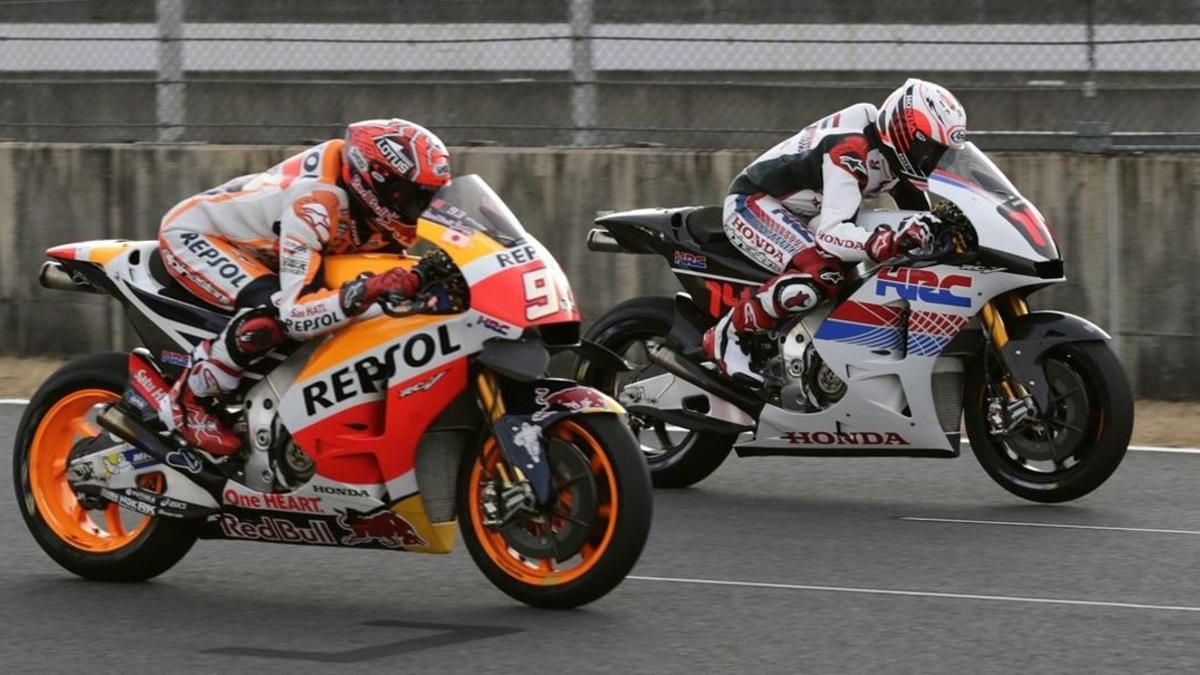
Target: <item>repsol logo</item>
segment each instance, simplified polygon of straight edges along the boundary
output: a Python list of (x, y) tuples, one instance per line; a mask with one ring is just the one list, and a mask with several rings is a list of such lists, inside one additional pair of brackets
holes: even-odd
[(521, 265), (536, 259), (538, 256), (537, 250), (532, 246), (525, 246), (515, 248), (505, 252), (497, 254), (496, 258), (501, 269), (512, 266)]
[(194, 254), (196, 260), (214, 268), (217, 275), (226, 280), (235, 288), (242, 288), (248, 279), (242, 268), (231, 260), (202, 236), (191, 232), (184, 232), (178, 236), (189, 251)]
[(282, 319), (289, 333), (294, 333), (305, 334), (325, 328), (329, 328), (336, 325), (340, 321), (338, 317), (332, 314), (327, 314), (314, 317), (298, 319), (287, 317)]
[(447, 325), (437, 327), (436, 333), (417, 333), (391, 346), (381, 358), (371, 355), (332, 372), (324, 379), (305, 385), (302, 390), (306, 413), (310, 416), (357, 396), (381, 391), (400, 365), (413, 369), (420, 368), (430, 363), (437, 357), (448, 355), (462, 350), (462, 345), (455, 342)]

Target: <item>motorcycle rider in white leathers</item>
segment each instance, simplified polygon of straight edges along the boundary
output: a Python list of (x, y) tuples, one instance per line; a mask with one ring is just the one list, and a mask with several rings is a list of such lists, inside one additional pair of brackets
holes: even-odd
[[(724, 229), (731, 242), (752, 261), (776, 275), (739, 302), (703, 337), (706, 355), (724, 373), (760, 384), (763, 378), (754, 372), (740, 336), (770, 330), (781, 318), (808, 311), (835, 293), (844, 276), (843, 266), (869, 260), (879, 263), (928, 246), (932, 238), (931, 227), (938, 224), (925, 193), (929, 176), (947, 148), (962, 148), (966, 134), (966, 114), (960, 102), (942, 86), (911, 78), (885, 100), (881, 108), (862, 102), (820, 119), (758, 157), (734, 179), (724, 205)], [(894, 228), (882, 224), (871, 233), (853, 223), (863, 200), (889, 192), (899, 209), (919, 211)]]

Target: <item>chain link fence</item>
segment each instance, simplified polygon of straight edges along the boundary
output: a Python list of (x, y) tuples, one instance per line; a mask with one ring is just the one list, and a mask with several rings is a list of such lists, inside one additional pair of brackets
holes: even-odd
[(1138, 5), (1116, 0), (1085, 0), (954, 3), (820, 2), (637, 3), (632, 0), (367, 0), (355, 3), (201, 0), (0, 0), (0, 137), (17, 140), (283, 143), (326, 138), (354, 119), (396, 115), (420, 121), (454, 144), (553, 145), (658, 145), (707, 148), (762, 147), (832, 110), (863, 100), (878, 103), (910, 74), (948, 85), (966, 104), (974, 137), (992, 148), (1200, 148), (1200, 2), (1173, 0)]

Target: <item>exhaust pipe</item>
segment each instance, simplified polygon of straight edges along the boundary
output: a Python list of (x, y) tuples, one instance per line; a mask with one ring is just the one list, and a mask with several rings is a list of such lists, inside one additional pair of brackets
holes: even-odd
[(48, 261), (41, 267), (38, 278), (40, 285), (46, 288), (56, 290), (96, 293), (103, 293), (97, 289), (85, 280), (78, 281), (68, 272), (64, 269), (60, 262)]
[(600, 228), (592, 228), (587, 235), (586, 244), (589, 250), (597, 252), (607, 252), (614, 253), (627, 252), (607, 230)]
[(127, 442), (136, 446), (164, 464), (178, 470), (213, 496), (220, 504), (222, 491), (227, 481), (226, 477), (216, 472), (206, 461), (186, 447), (172, 448), (164, 438), (127, 414), (118, 403), (107, 405), (96, 418), (100, 427)]
[(746, 393), (739, 392), (731, 388), (722, 381), (695, 365), (683, 359), (673, 350), (663, 345), (650, 347), (648, 354), (650, 360), (670, 373), (733, 404), (752, 417), (756, 417), (765, 405), (763, 401)]

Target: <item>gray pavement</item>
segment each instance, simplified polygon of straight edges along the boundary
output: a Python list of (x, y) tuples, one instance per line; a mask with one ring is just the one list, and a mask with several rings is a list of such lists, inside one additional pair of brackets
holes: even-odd
[[(0, 671), (9, 672), (340, 672), (721, 672), (838, 673), (1195, 672), (1200, 666), (1200, 508), (1200, 456), (1133, 452), (1107, 485), (1072, 505), (1044, 506), (1025, 503), (994, 485), (969, 455), (956, 460), (732, 459), (696, 489), (656, 493), (656, 517), (650, 541), (633, 577), (597, 604), (565, 613), (529, 609), (500, 594), (475, 569), (465, 550), (441, 557), (241, 543), (201, 542), (174, 570), (145, 585), (104, 585), (80, 581), (59, 568), (33, 543), (16, 509), (11, 486), (0, 490)], [(0, 404), (0, 457), (11, 466), (11, 446), (20, 406)], [(903, 520), (908, 517), (1122, 528), (1092, 529)], [(760, 585), (702, 584), (696, 580)]]

